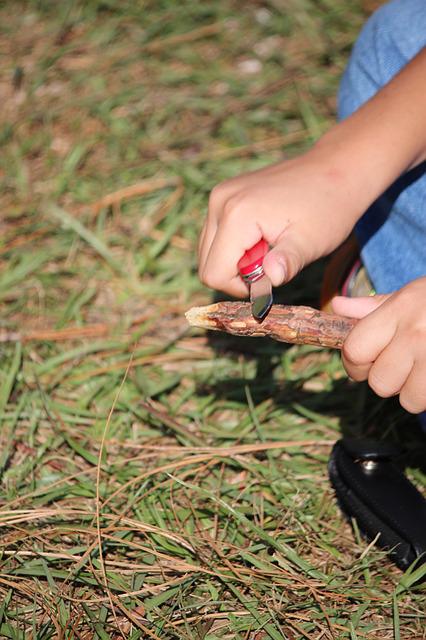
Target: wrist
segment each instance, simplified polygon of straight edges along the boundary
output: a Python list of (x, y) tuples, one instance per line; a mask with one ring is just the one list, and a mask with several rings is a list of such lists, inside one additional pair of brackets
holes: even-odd
[(348, 234), (378, 196), (382, 193), (381, 188), (383, 182), (375, 173), (368, 159), (364, 159), (358, 152), (346, 132), (341, 132), (335, 127), (320, 138), (309, 152), (316, 165), (327, 190), (329, 190), (332, 206), (330, 211), (337, 215), (342, 222), (348, 225)]

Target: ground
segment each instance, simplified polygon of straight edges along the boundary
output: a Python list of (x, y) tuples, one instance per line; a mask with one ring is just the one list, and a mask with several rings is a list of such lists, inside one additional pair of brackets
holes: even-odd
[[(375, 429), (380, 435), (418, 448), (414, 425), (396, 408), (371, 397), (366, 389), (347, 380), (338, 353), (311, 347), (285, 347), (269, 340), (232, 338), (189, 329), (183, 313), (191, 306), (210, 303), (215, 296), (198, 281), (196, 247), (211, 187), (220, 180), (303, 151), (334, 122), (337, 84), (359, 28), (376, 3), (353, 0), (207, 0), (203, 2), (166, 0), (4, 1), (0, 9), (0, 188), (0, 527), (0, 638), (22, 639), (157, 638), (207, 640), (425, 638), (424, 592), (342, 518), (328, 480), (327, 461), (333, 443), (343, 435)], [(315, 265), (277, 296), (294, 303), (316, 304), (322, 266)], [(420, 486), (426, 478), (415, 464), (409, 475)]]

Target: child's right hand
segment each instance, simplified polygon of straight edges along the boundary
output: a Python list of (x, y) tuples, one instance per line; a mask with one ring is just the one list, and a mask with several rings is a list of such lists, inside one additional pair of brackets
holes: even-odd
[(313, 148), (302, 156), (233, 178), (216, 186), (211, 194), (207, 219), (201, 234), (199, 249), (199, 272), (201, 280), (212, 288), (221, 290), (238, 297), (247, 296), (247, 287), (238, 275), (237, 264), (244, 252), (263, 238), (270, 244), (271, 250), (264, 259), (264, 270), (276, 287), (290, 280), (305, 266), (316, 259), (331, 252), (349, 235), (356, 221), (369, 203), (357, 188), (348, 169), (337, 161), (335, 156), (329, 148), (320, 145)]
[(264, 270), (275, 286), (288, 281), (310, 262), (331, 252), (349, 235), (355, 223), (376, 198), (381, 194), (403, 173), (426, 160), (426, 93), (423, 88), (426, 69), (426, 46), (396, 77), (352, 115), (330, 129), (311, 150), (299, 157), (226, 181), (215, 188), (211, 196), (207, 220), (201, 235), (199, 272), (201, 280), (209, 286), (237, 296), (243, 296), (248, 292), (237, 272), (237, 263), (244, 253), (263, 237), (273, 247), (264, 260)]

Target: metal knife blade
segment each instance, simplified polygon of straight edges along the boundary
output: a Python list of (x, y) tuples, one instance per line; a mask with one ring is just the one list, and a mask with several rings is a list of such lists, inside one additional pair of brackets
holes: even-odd
[(250, 284), (250, 298), (252, 314), (254, 318), (260, 322), (266, 317), (273, 303), (272, 288), (271, 280), (264, 274), (263, 276)]

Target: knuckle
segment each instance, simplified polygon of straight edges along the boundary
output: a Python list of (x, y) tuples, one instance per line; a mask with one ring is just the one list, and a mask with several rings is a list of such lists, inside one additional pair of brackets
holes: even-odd
[(351, 379), (356, 382), (362, 382), (366, 380), (368, 376), (368, 372), (367, 372), (363, 369), (352, 368), (350, 369), (347, 368), (348, 373)]
[(343, 364), (348, 375), (352, 380), (356, 382), (360, 382), (366, 380), (368, 376), (368, 367), (363, 367), (355, 366), (351, 363), (346, 360), (343, 355)]
[(344, 344), (342, 350), (343, 355), (347, 363), (357, 366), (360, 366), (366, 363), (365, 359), (362, 354), (358, 341), (352, 339), (347, 339)]
[(421, 396), (413, 393), (409, 391), (402, 389), (400, 394), (399, 399), (401, 405), (408, 413), (417, 414), (422, 412), (426, 410), (426, 395)]
[(415, 322), (414, 326), (410, 327), (410, 333), (411, 343), (415, 345), (423, 344), (426, 338), (426, 315), (423, 317), (418, 317)]
[(369, 373), (368, 380), (369, 385), (374, 392), (379, 396), (383, 398), (387, 398), (393, 396), (397, 391), (397, 389), (394, 389), (390, 383), (379, 373), (372, 368)]
[(222, 216), (223, 221), (228, 224), (232, 223), (236, 220), (240, 219), (241, 215), (243, 214), (244, 198), (241, 194), (237, 194), (228, 198), (225, 203), (223, 207), (223, 211)]
[(227, 201), (231, 200), (235, 197), (238, 197), (238, 193), (236, 190), (236, 185), (232, 185), (232, 180), (225, 180), (215, 185), (211, 190), (209, 196), (209, 209), (214, 210), (219, 210), (224, 207)]
[(225, 188), (224, 187), (224, 183), (220, 183), (216, 185), (212, 188), (212, 189), (209, 196), (209, 204), (213, 206), (214, 206), (223, 199), (224, 195)]
[(212, 289), (219, 289), (220, 285), (219, 281), (214, 271), (207, 269), (201, 269), (199, 272), (199, 277), (201, 282), (208, 287)]
[(401, 393), (399, 398), (400, 404), (404, 410), (405, 409), (408, 413), (414, 413), (412, 414), (418, 413), (422, 410), (417, 408), (417, 406), (415, 402), (413, 402), (412, 398), (403, 393)]

